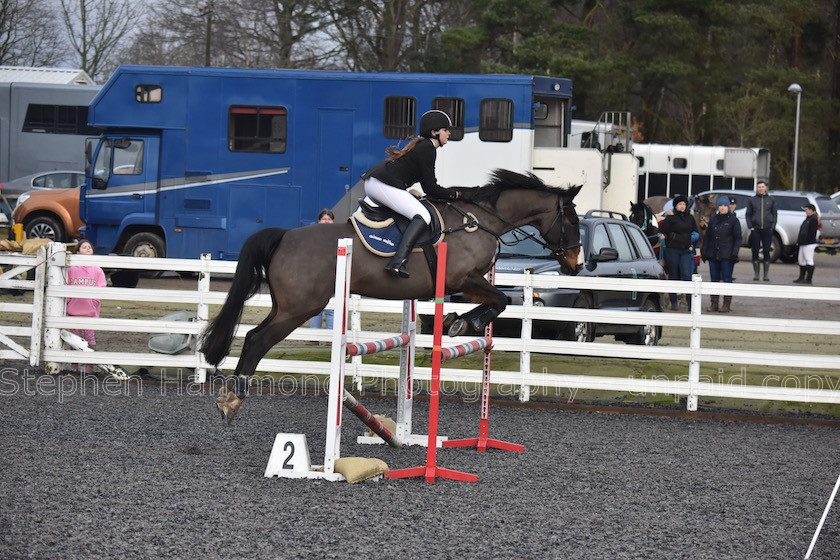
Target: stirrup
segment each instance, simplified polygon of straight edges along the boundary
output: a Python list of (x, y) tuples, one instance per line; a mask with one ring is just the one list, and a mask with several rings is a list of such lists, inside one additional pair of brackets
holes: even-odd
[(409, 278), (410, 274), (406, 268), (406, 259), (402, 259), (399, 263), (392, 262), (384, 269), (389, 273), (394, 276), (398, 276), (402, 278)]

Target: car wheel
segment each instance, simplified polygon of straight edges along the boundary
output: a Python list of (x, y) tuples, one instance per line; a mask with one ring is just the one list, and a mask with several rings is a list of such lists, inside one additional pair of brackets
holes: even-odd
[[(130, 237), (126, 243), (124, 248), (124, 252), (133, 257), (140, 257), (161, 258), (165, 257), (165, 248), (164, 241), (156, 234), (145, 232), (141, 232)], [(156, 278), (162, 276), (162, 271), (143, 271), (141, 275), (148, 278)]]
[(782, 254), (780, 258), (783, 263), (791, 264), (797, 262), (798, 258), (798, 246), (794, 246)]
[[(661, 336), (661, 327), (656, 325), (649, 324), (640, 326), (638, 332), (626, 337), (625, 342), (631, 344), (650, 346), (656, 346)], [(646, 300), (640, 311), (645, 312), (658, 312), (657, 308), (650, 300)]]
[[(594, 339), (594, 324), (587, 322), (575, 322), (572, 340), (579, 342), (592, 342)], [(584, 308), (589, 309), (592, 305), (589, 297), (585, 294), (579, 294), (573, 304), (573, 308)]]
[(779, 260), (782, 255), (783, 250), (783, 246), (780, 238), (778, 234), (774, 233), (772, 238), (771, 245), (771, 254), (770, 256), (771, 262), (775, 262)]
[(63, 228), (58, 220), (50, 216), (39, 216), (27, 222), (25, 226), (25, 230), (27, 238), (47, 238), (57, 242), (61, 242), (65, 241), (65, 236)]

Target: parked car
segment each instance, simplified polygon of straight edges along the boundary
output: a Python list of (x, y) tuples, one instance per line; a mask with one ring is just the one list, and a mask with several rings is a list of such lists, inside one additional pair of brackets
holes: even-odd
[(31, 191), (20, 195), (13, 213), (13, 219), (15, 223), (23, 224), (23, 228), (28, 238), (47, 238), (64, 243), (80, 236), (80, 229), (84, 224), (80, 217), (79, 210), (79, 203), (80, 187), (68, 189), (56, 189)]
[[(629, 283), (635, 278), (652, 279), (664, 279), (665, 275), (646, 237), (639, 228), (620, 214), (595, 210), (588, 212), (579, 224), (584, 266), (578, 276), (626, 278)], [(534, 305), (552, 307), (568, 307), (658, 312), (663, 310), (661, 294), (641, 291), (606, 291), (583, 289), (558, 288), (534, 291)], [(535, 336), (590, 342), (597, 336), (614, 335), (616, 339), (632, 344), (656, 345), (661, 337), (661, 327), (654, 325), (625, 325), (578, 322), (544, 321), (534, 321)], [(502, 236), (496, 267), (496, 273), (523, 273), (528, 270), (535, 274), (561, 274), (558, 262), (544, 246), (520, 233), (513, 231)], [(517, 319), (497, 318), (494, 323), (494, 332), (500, 335), (518, 336), (521, 332), (521, 321)], [(523, 305), (523, 289), (519, 287), (499, 287), (507, 296), (509, 305)], [(431, 317), (422, 316), (421, 329), (425, 332), (431, 332)], [(528, 225), (521, 229), (541, 240), (539, 232)], [(461, 294), (453, 294), (450, 299), (456, 302), (465, 301)]]
[(66, 189), (78, 187), (84, 183), (85, 177), (84, 172), (60, 170), (62, 171), (46, 171), (33, 174), (22, 177), (0, 184), (0, 194), (9, 197), (17, 197), (22, 194), (29, 191), (35, 190), (59, 188)]
[[(797, 238), (800, 226), (805, 218), (804, 206), (810, 203), (816, 207), (820, 220), (820, 249), (832, 253), (840, 249), (840, 208), (827, 196), (816, 192), (800, 191), (786, 191), (774, 190), (769, 192), (777, 204), (777, 223), (772, 241), (771, 261), (775, 262), (780, 259), (784, 262), (795, 262), (798, 254)], [(749, 190), (711, 190), (699, 193), (698, 195), (711, 195), (715, 200), (718, 195), (725, 195), (735, 199), (737, 204), (735, 213), (741, 222), (744, 246), (749, 246), (749, 232), (745, 217), (747, 200), (756, 194)]]

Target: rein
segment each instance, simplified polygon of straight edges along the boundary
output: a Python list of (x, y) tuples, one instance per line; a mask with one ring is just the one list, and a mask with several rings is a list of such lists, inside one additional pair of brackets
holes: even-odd
[[(582, 246), (580, 242), (555, 248), (545, 241), (528, 232), (512, 223), (494, 211), (483, 206), (480, 206), (483, 210), (503, 223), (522, 236), (529, 238), (551, 252), (554, 257), (558, 259), (568, 251)], [(447, 228), (441, 232), (445, 234), (471, 228), (478, 228), (492, 235), (501, 243), (501, 235), (480, 223), (475, 216), (464, 211), (450, 202), (445, 204), (462, 215), (467, 221), (460, 225)], [(546, 231), (546, 236), (559, 222), (561, 239), (565, 241), (566, 237), (564, 216), (566, 207), (563, 202), (563, 198), (561, 195), (558, 199), (558, 210), (551, 224)], [(575, 207), (575, 203), (570, 203), (571, 209)]]

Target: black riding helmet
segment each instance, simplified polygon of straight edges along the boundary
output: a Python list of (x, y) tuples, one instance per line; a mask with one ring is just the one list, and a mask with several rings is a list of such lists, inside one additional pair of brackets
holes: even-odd
[(420, 136), (427, 138), (431, 138), (435, 135), (432, 133), (444, 128), (452, 128), (452, 123), (450, 118), (445, 112), (438, 110), (429, 110), (421, 116), (419, 125), (420, 131)]

